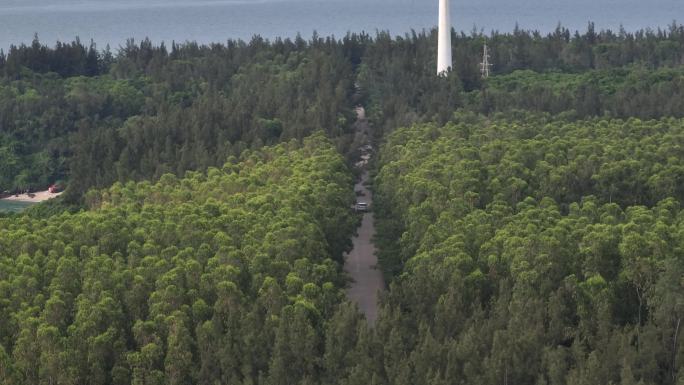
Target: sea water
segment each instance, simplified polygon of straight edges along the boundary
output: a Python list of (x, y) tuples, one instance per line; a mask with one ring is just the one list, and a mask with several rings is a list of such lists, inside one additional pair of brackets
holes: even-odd
[[(349, 31), (374, 33), (378, 30), (388, 31), (394, 35), (402, 35), (413, 30), (429, 29), (436, 25), (438, 0), (0, 0), (0, 49), (6, 50), (11, 44), (30, 43), (36, 33), (42, 42), (70, 41), (78, 36), (84, 42), (95, 41), (100, 49), (109, 44), (114, 51), (129, 38), (141, 39), (147, 37), (157, 43), (174, 41), (223, 42), (230, 38), (248, 40), (256, 34), (266, 38), (303, 36), (308, 39), (315, 30), (321, 36), (334, 35), (340, 38)], [(555, 29), (559, 23), (573, 30), (585, 31), (589, 21), (595, 22), (597, 29), (606, 28), (616, 30), (622, 26), (629, 31), (647, 28), (665, 28), (675, 20), (684, 21), (684, 0), (482, 0), (474, 1), (452, 0), (451, 7), (454, 27), (467, 33), (474, 29), (487, 31), (496, 30), (504, 32), (513, 30), (516, 24), (521, 28), (547, 32)]]
[(13, 213), (20, 212), (34, 204), (32, 203), (24, 202), (10, 201), (0, 200), (0, 213)]

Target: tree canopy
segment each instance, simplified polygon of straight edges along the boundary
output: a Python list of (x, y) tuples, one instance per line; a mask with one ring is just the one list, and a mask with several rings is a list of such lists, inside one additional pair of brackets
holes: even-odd
[(65, 213), (42, 220), (25, 216), (0, 220), (0, 383), (123, 384), (252, 383), (265, 379), (274, 384), (284, 378), (318, 378), (324, 367), (318, 357), (325, 353), (325, 325), (344, 296), (345, 277), (341, 272), (341, 253), (350, 248), (350, 236), (356, 222), (349, 209), (352, 200), (350, 175), (341, 156), (321, 133), (300, 142), (293, 141), (256, 151), (246, 151), (239, 162), (227, 162), (221, 169), (211, 168), (205, 173), (189, 172), (182, 179), (166, 173), (155, 183), (117, 183), (108, 189), (91, 191), (87, 197), (89, 209), (75, 214)]
[(395, 360), (376, 373), (392, 384), (399, 383), (398, 372), (410, 379), (405, 383), (518, 383), (563, 384), (607, 383), (678, 384), (682, 379), (681, 322), (684, 317), (684, 255), (682, 247), (684, 228), (680, 173), (682, 120), (667, 118), (657, 121), (595, 119), (570, 123), (533, 115), (519, 120), (491, 120), (466, 115), (442, 127), (430, 123), (397, 130), (389, 136), (380, 154), (378, 174), (375, 181), (381, 265), (392, 282), (377, 328), (379, 342), (390, 349)]
[[(435, 76), (436, 30), (422, 31), (395, 37), (383, 32), (327, 38), (233, 41), (203, 46), (193, 43), (162, 45), (130, 41), (115, 53), (76, 41), (47, 48), (37, 40), (0, 54), (0, 192), (44, 187), (60, 179), (69, 185), (64, 199), (44, 203), (19, 214), (0, 214), (0, 384), (138, 385), (149, 384), (339, 385), (504, 384), (571, 385), (601, 384), (684, 385), (684, 104), (684, 27), (674, 23), (666, 29), (639, 31), (598, 31), (592, 23), (580, 34), (560, 27), (546, 35), (533, 31), (453, 33), (454, 68), (446, 77)], [(349, 167), (361, 146), (353, 110), (364, 106), (376, 154), (370, 162), (380, 266), (390, 284), (381, 298), (380, 316), (372, 328), (344, 295), (350, 280), (340, 267), (359, 219), (353, 212), (355, 171)], [(492, 55), (492, 76), (483, 80), (478, 67), (485, 41)]]

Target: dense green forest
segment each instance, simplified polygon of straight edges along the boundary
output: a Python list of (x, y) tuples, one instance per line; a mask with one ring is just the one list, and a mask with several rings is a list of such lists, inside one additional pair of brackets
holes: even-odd
[[(560, 27), (548, 34), (531, 31), (453, 33), (454, 67), (448, 77), (435, 76), (436, 30), (393, 37), (384, 32), (327, 38), (232, 41), (204, 46), (192, 43), (166, 45), (130, 41), (115, 52), (76, 41), (49, 47), (36, 41), (0, 53), (0, 191), (44, 187), (60, 179), (69, 186), (64, 197), (17, 214), (0, 214), (0, 384), (259, 384), (263, 385), (386, 384), (684, 385), (684, 30), (680, 24), (653, 31), (598, 31), (592, 24), (581, 34)], [(354, 107), (365, 106), (377, 151), (371, 171), (380, 266), (388, 283), (377, 322), (371, 326), (344, 295), (350, 280), (341, 267), (359, 218), (351, 212), (356, 155)], [(485, 41), (491, 49), (493, 76), (483, 80), (478, 69)]]
[[(343, 38), (279, 39), (269, 41), (256, 37), (249, 42), (234, 41), (202, 47), (196, 43), (156, 45), (147, 40), (137, 43), (131, 40), (115, 53), (76, 41), (49, 47), (36, 40), (30, 45), (15, 46), (0, 55), (0, 191), (44, 187), (58, 180), (68, 180), (70, 199), (76, 201), (91, 187), (106, 187), (116, 181), (157, 179), (166, 172), (182, 176), (185, 171), (222, 165), (227, 156), (239, 156), (244, 149), (305, 137), (317, 129), (324, 129), (343, 153), (350, 154), (354, 104), (364, 103), (376, 127), (377, 138), (397, 127), (428, 121), (447, 122), (457, 108), (488, 114), (522, 109), (566, 115), (571, 119), (600, 116), (651, 118), (682, 115), (684, 77), (680, 66), (684, 61), (684, 26), (674, 24), (664, 30), (631, 32), (596, 31), (592, 23), (582, 35), (560, 27), (547, 35), (534, 32), (452, 34), (455, 58), (453, 75), (447, 78), (435, 77), (436, 30), (422, 31), (394, 38), (387, 34), (350, 34)], [(494, 78), (481, 80), (479, 69), (482, 46), (486, 41), (491, 49)]]
[(336, 139), (342, 151), (347, 147), (353, 115), (349, 101), (354, 90), (352, 66), (342, 56), (337, 47), (320, 42), (316, 45), (301, 41), (279, 41), (272, 43), (256, 38), (249, 43), (236, 42), (208, 47), (191, 44), (170, 47), (154, 46), (147, 40), (137, 44), (131, 41), (114, 57), (109, 53), (100, 54), (77, 43), (49, 49), (36, 41), (30, 47), (14, 47), (0, 63), (0, 73), (6, 73), (0, 82), (0, 188), (7, 190), (45, 187), (56, 180), (68, 179), (70, 199), (77, 200), (89, 187), (106, 187), (116, 181), (155, 179), (168, 172), (181, 176), (187, 170), (203, 170), (210, 166), (221, 166), (229, 156), (239, 156), (244, 150), (295, 138), (300, 139), (321, 128)]
[(398, 130), (388, 138), (379, 161), (381, 166), (375, 181), (382, 265), (393, 280), (378, 327), (383, 345), (392, 347), (395, 360), (386, 371), (389, 383), (540, 384), (678, 384), (684, 382), (684, 353), (681, 349), (681, 322), (684, 318), (684, 264), (683, 157), (684, 121), (670, 118), (657, 121), (592, 120), (569, 123), (535, 116), (513, 121), (465, 116), (443, 127), (429, 124)]
[(382, 166), (376, 180), (380, 214), (398, 215), (387, 220), (387, 225), (398, 226), (388, 238), (402, 237), (401, 254), (389, 253), (383, 265), (389, 271), (394, 271), (393, 266), (400, 266), (415, 253), (430, 224), (435, 224), (445, 211), (454, 210), (454, 217), (464, 217), (471, 211), (504, 204), (513, 209), (529, 198), (539, 202), (550, 198), (564, 215), (571, 211), (571, 206), (582, 202), (589, 197), (598, 204), (613, 204), (618, 207), (643, 206), (652, 207), (669, 198), (684, 203), (684, 121), (672, 118), (645, 122), (634, 118), (627, 121), (596, 119), (569, 123), (544, 116), (530, 115), (518, 120), (491, 120), (473, 115), (464, 115), (444, 127), (428, 124), (399, 130), (388, 137), (379, 161)]
[[(560, 27), (550, 34), (518, 30), (511, 33), (494, 33), (487, 35), (480, 32), (453, 34), (454, 64), (452, 76), (446, 78), (434, 77), (437, 38), (435, 29), (429, 33), (413, 33), (396, 39), (381, 33), (365, 48), (358, 74), (358, 78), (369, 113), (376, 126), (376, 135), (380, 141), (388, 131), (417, 122), (447, 123), (456, 109), (465, 109), (483, 114), (509, 113), (519, 109), (553, 113), (564, 113), (571, 119), (600, 116), (651, 118), (665, 116), (684, 117), (681, 101), (684, 94), (681, 66), (684, 62), (684, 26), (673, 24), (667, 30), (630, 32), (597, 31), (591, 23), (583, 35)], [(481, 79), (480, 65), (484, 43), (490, 47), (493, 78)]]
[(89, 211), (40, 219), (21, 218), (0, 220), (0, 384), (83, 384), (298, 383), (300, 379), (319, 378), (324, 363), (316, 358), (326, 353), (325, 321), (331, 318), (343, 296), (345, 280), (340, 268), (341, 252), (347, 249), (356, 222), (348, 208), (352, 201), (350, 173), (329, 140), (318, 134), (301, 143), (289, 142), (273, 148), (244, 152), (240, 163), (227, 163), (222, 169), (210, 168), (206, 173), (190, 172), (182, 179), (166, 173), (155, 185), (149, 182), (117, 184), (108, 189), (91, 191), (87, 197)]

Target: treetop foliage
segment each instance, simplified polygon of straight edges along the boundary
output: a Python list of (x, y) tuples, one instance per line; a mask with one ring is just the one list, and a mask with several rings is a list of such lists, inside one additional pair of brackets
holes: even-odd
[(517, 120), (484, 118), (466, 114), (447, 125), (424, 124), (398, 130), (389, 136), (380, 154), (380, 167), (375, 184), (381, 264), (392, 281), (377, 328), (381, 345), (397, 344), (391, 349), (397, 360), (383, 369), (389, 383), (402, 383), (395, 376), (400, 372), (412, 379), (408, 383), (467, 383), (496, 384), (504, 382), (559, 384), (607, 383), (677, 384), (682, 374), (679, 327), (684, 316), (684, 237), (684, 219), (681, 172), (683, 121), (671, 118), (650, 121), (597, 119), (569, 122), (545, 116), (523, 115)]
[[(682, 78), (680, 69), (684, 40), (684, 27), (677, 24), (654, 31), (597, 31), (591, 23), (583, 33), (574, 33), (561, 27), (546, 35), (533, 31), (453, 33), (455, 56), (453, 75), (446, 79), (434, 77), (436, 30), (413, 32), (403, 36), (351, 34), (339, 39), (321, 37), (266, 40), (257, 36), (248, 42), (229, 40), (222, 44), (172, 43), (170, 47), (132, 39), (114, 51), (77, 41), (47, 47), (36, 38), (31, 45), (12, 46), (6, 54), (0, 54), (0, 190), (41, 189), (56, 181), (69, 179), (69, 199), (77, 202), (90, 187), (104, 188), (117, 181), (157, 179), (167, 172), (182, 176), (184, 171), (220, 167), (228, 156), (239, 156), (243, 150), (306, 136), (322, 128), (344, 154), (351, 151), (353, 108), (358, 102), (364, 103), (380, 137), (394, 128), (427, 121), (447, 122), (458, 107), (485, 114), (523, 109), (582, 118), (597, 116), (656, 118), (662, 116), (682, 116)], [(490, 45), (494, 77), (485, 82), (478, 71), (483, 43)]]
[[(597, 31), (592, 23), (583, 34), (560, 28), (546, 35), (531, 31), (454, 33), (455, 65), (448, 77), (435, 76), (436, 30), (413, 32), (403, 36), (350, 34), (341, 39), (328, 38), (233, 41), (203, 46), (195, 43), (164, 45), (130, 41), (115, 53), (76, 42), (50, 48), (35, 42), (0, 55), (0, 191), (44, 187), (57, 179), (69, 182), (65, 200), (38, 205), (22, 215), (0, 215), (0, 384), (283, 384), (394, 384), (684, 385), (684, 211), (684, 90), (684, 27), (673, 23), (667, 30), (628, 32)], [(380, 266), (390, 284), (373, 329), (343, 296), (348, 280), (340, 266), (359, 218), (351, 214), (353, 177), (347, 166), (359, 145), (353, 110), (364, 105), (376, 149), (371, 172)], [(493, 76), (483, 80), (478, 69), (484, 42), (491, 48)]]
[[(119, 184), (87, 194), (89, 210), (73, 214), (65, 213), (41, 220), (25, 216), (0, 220), (0, 375), (0, 384), (44, 383), (88, 383), (111, 384), (148, 383), (235, 383), (273, 377), (272, 384), (282, 375), (315, 376), (323, 370), (320, 361), (289, 367), (294, 360), (306, 360), (324, 353), (324, 327), (344, 295), (345, 278), (340, 269), (341, 253), (350, 247), (349, 238), (356, 222), (351, 213), (350, 175), (340, 155), (321, 133), (299, 143), (294, 141), (256, 151), (246, 151), (239, 163), (227, 162), (222, 169), (210, 168), (206, 173), (190, 172), (182, 179), (166, 173), (157, 183), (146, 182)], [(311, 351), (294, 349), (293, 340)]]

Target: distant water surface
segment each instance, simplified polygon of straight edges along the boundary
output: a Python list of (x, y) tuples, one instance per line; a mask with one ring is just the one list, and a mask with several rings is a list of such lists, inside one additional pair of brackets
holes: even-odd
[(25, 202), (10, 201), (0, 200), (0, 213), (5, 213), (20, 212), (34, 204)]
[[(298, 33), (308, 39), (315, 29), (322, 36), (333, 35), (340, 37), (350, 32), (385, 30), (397, 35), (434, 26), (437, 20), (438, 0), (115, 0), (0, 0), (0, 49), (7, 49), (11, 44), (30, 43), (36, 33), (42, 42), (70, 41), (77, 36), (83, 41), (94, 40), (101, 49), (108, 43), (114, 50), (131, 37), (139, 40), (147, 36), (154, 41), (174, 41), (223, 42), (229, 38), (249, 40), (255, 33), (270, 39), (277, 36), (294, 37)], [(598, 28), (618, 29), (621, 25), (629, 31), (645, 28), (667, 27), (674, 20), (684, 21), (684, 0), (484, 0), (472, 1), (452, 0), (452, 18), (456, 29), (468, 32), (474, 29), (512, 31), (516, 23), (522, 28), (549, 32), (560, 23), (572, 29), (585, 30), (588, 22), (593, 20)]]

